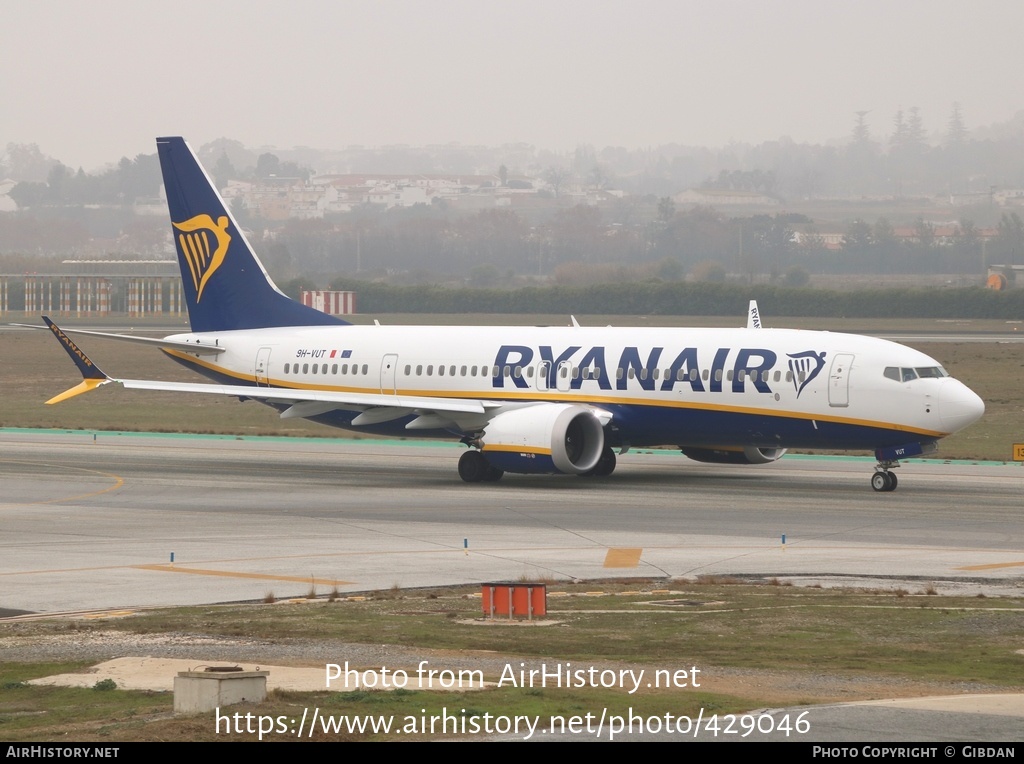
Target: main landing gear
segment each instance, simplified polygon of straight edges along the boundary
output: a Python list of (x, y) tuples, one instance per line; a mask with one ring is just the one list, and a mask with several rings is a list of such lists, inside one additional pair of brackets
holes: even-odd
[(605, 477), (611, 474), (615, 469), (617, 462), (615, 453), (610, 447), (605, 446), (597, 463), (591, 470), (580, 474), (580, 477)]
[(877, 492), (889, 492), (893, 491), (897, 488), (898, 482), (897, 475), (889, 470), (899, 466), (899, 462), (894, 460), (892, 461), (880, 461), (876, 466), (876, 470), (871, 479), (871, 487)]
[(503, 476), (504, 471), (493, 466), (487, 461), (480, 451), (472, 449), (463, 453), (459, 460), (458, 469), (459, 475), (466, 483), (485, 482), (493, 482), (498, 480)]

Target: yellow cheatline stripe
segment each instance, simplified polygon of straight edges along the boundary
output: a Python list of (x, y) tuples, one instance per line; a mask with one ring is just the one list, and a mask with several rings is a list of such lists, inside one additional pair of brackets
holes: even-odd
[(352, 583), (347, 581), (330, 579), (320, 579), (313, 577), (288, 576), (206, 569), (185, 568), (166, 564), (131, 565), (133, 569), (209, 576), (303, 583), (314, 585), (348, 585)]
[(996, 563), (959, 567), (954, 570), (967, 571), (973, 571), (990, 570), (1017, 567), (1024, 567), (1024, 561), (1017, 561), (1019, 562)]
[(524, 454), (526, 453), (540, 455), (550, 456), (552, 452), (550, 448), (545, 449), (541, 447), (523, 446), (500, 444), (484, 444), (482, 450), (496, 452), (504, 452)]
[(642, 548), (610, 548), (607, 552), (603, 566), (605, 568), (635, 568), (639, 566), (640, 560), (642, 553)]
[[(433, 397), (440, 399), (467, 399), (491, 401), (519, 401), (569, 403), (583, 403), (599, 405), (629, 405), (653, 408), (671, 408), (744, 414), (840, 424), (845, 424), (899, 431), (934, 438), (946, 437), (950, 433), (911, 427), (888, 422), (813, 413), (687, 401), (653, 400), (634, 397), (620, 397), (593, 395), (557, 395), (535, 391), (521, 392), (504, 390), (470, 391), (444, 391), (424, 389), (398, 389), (395, 396)], [(269, 386), (284, 389), (381, 394), (379, 388), (320, 385), (268, 378)], [(256, 382), (252, 376), (237, 373), (174, 349), (162, 348), (163, 352), (180, 359), (186, 363), (201, 366), (250, 384)]]
[(46, 401), (46, 405), (55, 404), (76, 396), (80, 394), (88, 392), (109, 381), (107, 378), (97, 379), (90, 378), (88, 379), (83, 379), (78, 385), (63, 392)]

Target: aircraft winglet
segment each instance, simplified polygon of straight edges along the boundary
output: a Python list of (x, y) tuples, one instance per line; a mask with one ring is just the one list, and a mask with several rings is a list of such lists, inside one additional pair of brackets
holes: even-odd
[(46, 316), (42, 316), (44, 321), (64, 348), (83, 376), (83, 381), (74, 387), (48, 400), (45, 404), (55, 404), (93, 389), (110, 381), (106, 374), (100, 370), (56, 324)]

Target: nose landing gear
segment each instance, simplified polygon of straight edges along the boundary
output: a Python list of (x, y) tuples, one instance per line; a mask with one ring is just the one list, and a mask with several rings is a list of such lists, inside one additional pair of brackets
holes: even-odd
[(895, 490), (898, 484), (898, 480), (897, 475), (889, 470), (899, 466), (899, 462), (895, 460), (890, 461), (881, 461), (876, 466), (876, 470), (871, 479), (871, 485), (874, 491), (879, 492), (890, 492)]

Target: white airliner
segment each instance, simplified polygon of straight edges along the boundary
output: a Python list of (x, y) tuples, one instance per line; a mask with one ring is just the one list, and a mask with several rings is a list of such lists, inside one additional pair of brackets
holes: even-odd
[(745, 329), (625, 328), (569, 327), (485, 327), (355, 326), (292, 301), (275, 287), (188, 144), (180, 137), (156, 139), (192, 331), (158, 339), (94, 332), (79, 332), (154, 345), (175, 360), (216, 382), (207, 384), (109, 378), (95, 366), (62, 329), (43, 317), (83, 374), (82, 383), (47, 402), (55, 403), (110, 382), (129, 388), (231, 396), (259, 401), (278, 409), (282, 418), (299, 417), (356, 431), (458, 440), (467, 446), (457, 468), (465, 482), (498, 480), (504, 472), (607, 476), (627, 448), (672, 445), (691, 458), (708, 462), (759, 464), (778, 460), (787, 449), (874, 450), (878, 462), (870, 483), (877, 492), (895, 490), (898, 459), (935, 451), (937, 440), (975, 422), (985, 410), (980, 398), (927, 355), (892, 342), (858, 335), (762, 328), (754, 303)]

